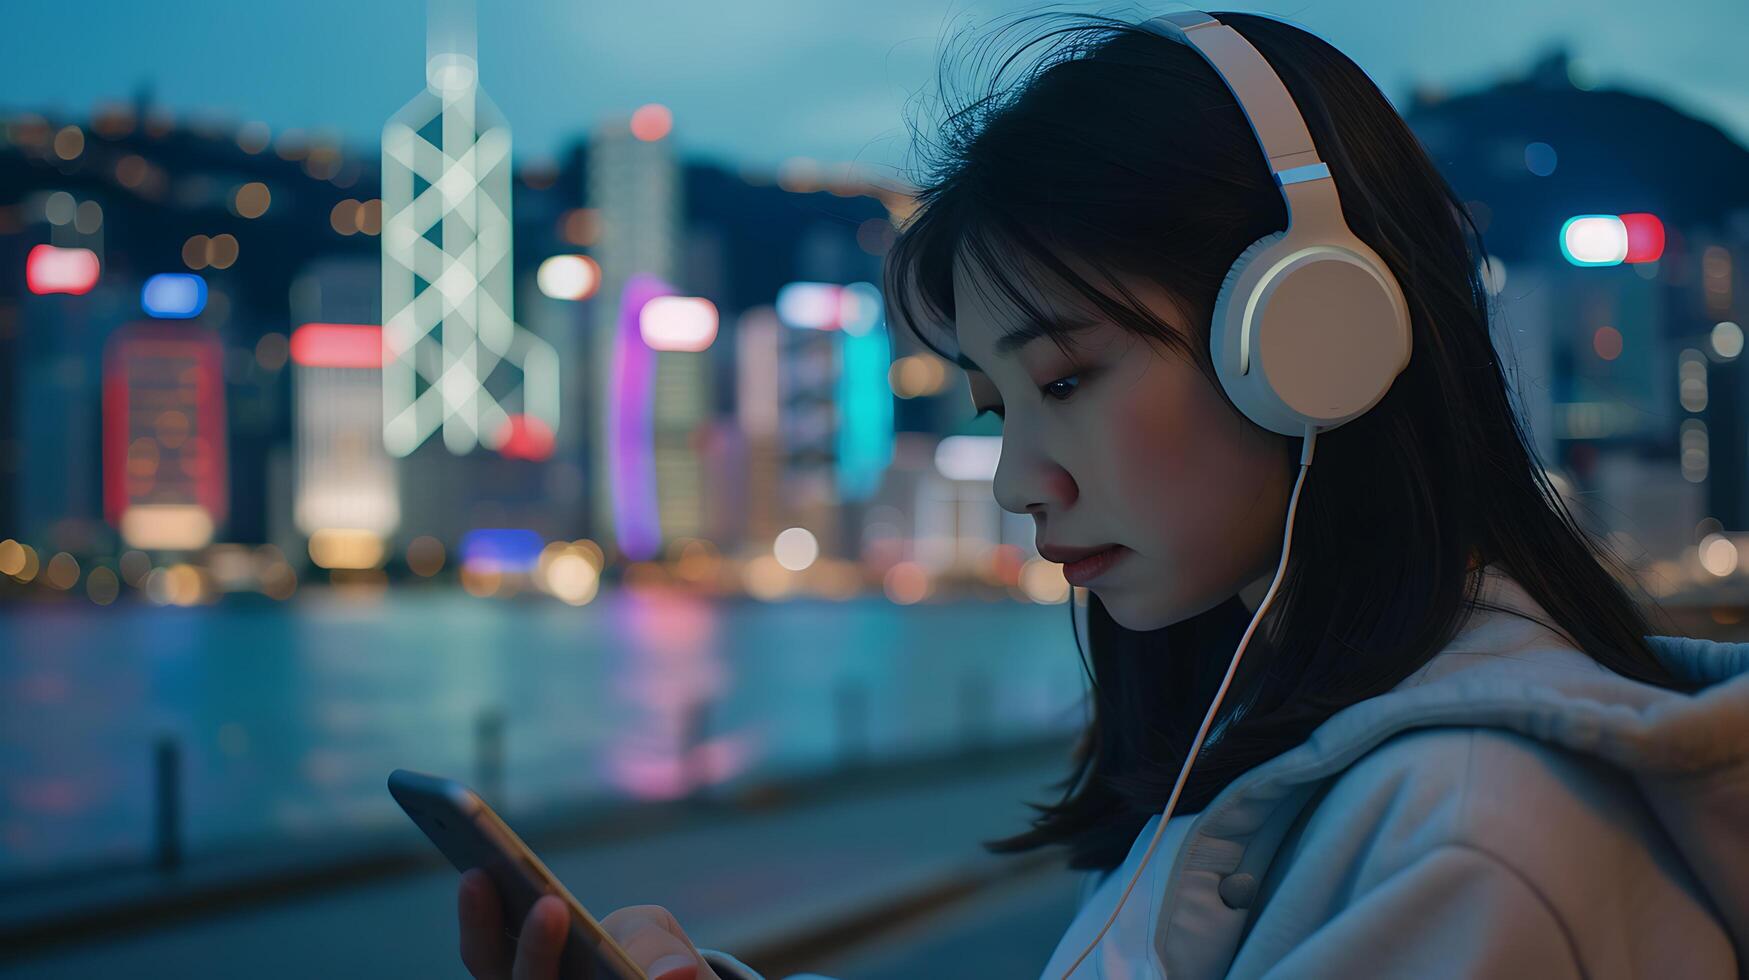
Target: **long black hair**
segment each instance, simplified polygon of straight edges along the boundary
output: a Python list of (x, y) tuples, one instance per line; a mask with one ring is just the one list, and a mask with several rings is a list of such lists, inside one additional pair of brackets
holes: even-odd
[[(1482, 600), (1472, 558), (1508, 573), (1553, 619), (1548, 625), (1618, 674), (1663, 687), (1688, 689), (1650, 653), (1645, 605), (1657, 608), (1610, 548), (1575, 521), (1519, 423), (1491, 337), (1480, 232), (1412, 132), (1364, 71), (1319, 36), (1280, 21), (1241, 13), (1216, 13), (1267, 58), (1294, 98), (1334, 178), (1349, 227), (1387, 262), (1404, 289), (1413, 321), (1412, 359), (1381, 402), (1363, 416), (1321, 436), (1299, 500), (1292, 553), (1275, 600), (1248, 647), (1217, 720), (1222, 736), (1200, 752), (1175, 813), (1195, 813), (1241, 773), (1297, 745), (1333, 712), (1394, 688), (1447, 644)], [(1206, 332), (1223, 273), (1247, 244), (1287, 225), (1287, 210), (1241, 108), (1212, 67), (1185, 45), (1106, 15), (1071, 14), (1072, 22), (1029, 39), (998, 66), (987, 87), (915, 138), (924, 155), (917, 205), (886, 257), (888, 312), (935, 352), (956, 362), (952, 263), (972, 259), (1021, 311), (1035, 312), (1019, 258), (1030, 259), (1124, 328), (1157, 340), (1195, 363), (1218, 392)], [(1034, 807), (1031, 830), (983, 845), (998, 854), (1066, 844), (1071, 868), (1113, 868), (1121, 863), (1143, 823), (1164, 808), (1190, 744), (1251, 615), (1237, 596), (1180, 622), (1149, 632), (1123, 628), (1094, 594), (1086, 602), (1091, 712), (1058, 803)], [(1063, 257), (1070, 254), (1115, 283), (1113, 272), (1149, 277), (1185, 305), (1189, 335), (1076, 274)], [(1008, 70), (1029, 48), (1043, 44), (1047, 53), (1008, 84)], [(1296, 474), (1301, 439), (1283, 437), (1283, 467)]]

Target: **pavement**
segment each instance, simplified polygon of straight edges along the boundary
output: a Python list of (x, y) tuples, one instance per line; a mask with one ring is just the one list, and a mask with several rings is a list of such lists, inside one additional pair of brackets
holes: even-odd
[[(1068, 746), (1056, 745), (989, 753), (903, 772), (840, 778), (827, 790), (778, 797), (771, 806), (719, 805), (656, 823), (647, 833), (615, 833), (559, 847), (551, 835), (523, 834), (597, 918), (621, 906), (651, 903), (669, 907), (698, 945), (728, 950), (775, 980), (792, 970), (812, 970), (849, 980), (910, 976), (1036, 976), (1072, 915), (1076, 878), (1054, 855), (999, 856), (986, 853), (978, 842), (1020, 832), (1034, 812), (1024, 803), (1055, 801), (1050, 784), (1068, 773)], [(455, 873), (434, 856), (409, 868), (338, 879), (322, 887), (240, 893), (225, 901), (206, 900), (102, 923), (102, 928), (38, 932), (29, 943), (0, 944), (0, 977), (63, 978), (103, 976), (287, 978), (373, 976), (467, 977), (456, 956)], [(6, 900), (15, 907), (29, 898), (15, 893)]]
[(805, 968), (839, 980), (916, 980), (920, 978), (1008, 978), (1028, 980), (1039, 977), (1077, 910), (1080, 878), (1053, 865), (1014, 876), (868, 941), (809, 962)]

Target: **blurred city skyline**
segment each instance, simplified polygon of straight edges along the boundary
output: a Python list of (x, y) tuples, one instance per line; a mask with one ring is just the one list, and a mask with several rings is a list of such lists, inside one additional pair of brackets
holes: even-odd
[[(1048, 4), (1003, 0), (943, 4), (897, 0), (876, 7), (843, 3), (789, 4), (768, 0), (732, 4), (680, 4), (657, 18), (644, 6), (524, 0), (485, 6), (477, 14), (481, 78), (516, 129), (518, 160), (556, 160), (591, 122), (656, 101), (673, 110), (681, 156), (701, 156), (768, 170), (793, 157), (860, 164), (885, 177), (906, 164), (910, 141), (905, 122), (915, 96), (931, 98), (942, 46), (966, 30), (979, 37), (994, 23), (1033, 10), (1089, 11), (1136, 19), (1183, 5)], [(0, 109), (82, 116), (98, 103), (131, 101), (146, 91), (153, 103), (178, 115), (304, 131), (358, 149), (378, 142), (383, 120), (405, 100), (406, 80), (424, 72), (426, 0), (393, 0), (361, 5), (322, 0), (287, 7), (194, 0), (172, 17), (149, 5), (118, 5), (94, 19), (87, 8), (29, 4), (9, 13), (19, 45), (0, 61)], [(1697, 43), (1700, 39), (1749, 35), (1749, 6), (1732, 0), (1692, 0), (1659, 9), (1670, 30), (1646, 31), (1643, 5), (1614, 0), (1578, 6), (1485, 3), (1395, 5), (1383, 19), (1376, 4), (1228, 6), (1287, 19), (1320, 34), (1356, 60), (1404, 112), (1416, 90), (1461, 91), (1514, 75), (1553, 47), (1569, 50), (1576, 85), (1635, 90), (1714, 123), (1741, 142), (1749, 142), (1749, 69), (1728, 45)]]
[[(540, 57), (499, 52), (470, 0), (433, 0), (395, 25), (346, 21), (350, 32), (416, 39), (430, 59), (400, 80), (404, 101), (371, 143), (335, 144), (336, 129), (274, 129), (264, 118), (180, 112), (148, 88), (62, 116), (46, 101), (0, 119), (0, 262), (25, 272), (0, 288), (0, 500), (0, 573), (33, 590), (81, 592), (105, 606), (134, 586), (156, 603), (191, 604), (241, 590), (288, 600), (299, 584), (442, 575), (478, 595), (513, 595), (525, 585), (585, 604), (602, 584), (671, 578), (721, 594), (845, 596), (875, 586), (900, 605), (969, 587), (1025, 601), (1063, 602), (1068, 584), (1031, 546), (1032, 526), (991, 499), (1000, 424), (973, 420), (950, 366), (887, 328), (878, 286), (884, 253), (916, 205), (907, 186), (840, 162), (789, 156), (773, 176), (750, 163), (700, 157), (685, 112), (658, 101), (579, 118), (559, 157), (515, 156), (526, 111), (490, 85), (495, 63), (523, 69)], [(1519, 396), (1540, 456), (1571, 493), (1601, 489), (1618, 511), (1596, 527), (1660, 579), (1660, 595), (1730, 579), (1738, 570), (1733, 534), (1749, 549), (1749, 442), (1742, 437), (1746, 373), (1737, 303), (1749, 230), (1749, 151), (1713, 115), (1695, 116), (1651, 90), (1612, 86), (1559, 45), (1463, 91), (1418, 85), (1401, 112), (1487, 239), (1477, 268), (1496, 303), (1496, 341), (1522, 362)], [(301, 42), (277, 32), (255, 42), (266, 65)], [(1027, 18), (1001, 51), (1062, 23)], [(373, 100), (324, 94), (336, 120)], [(235, 97), (221, 66), (207, 67), (214, 99)], [(995, 70), (974, 47), (967, 70)]]

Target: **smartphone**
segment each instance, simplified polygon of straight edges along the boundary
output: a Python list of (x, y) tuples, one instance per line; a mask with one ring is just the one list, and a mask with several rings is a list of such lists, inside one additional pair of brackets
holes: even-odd
[(569, 908), (571, 924), (560, 962), (560, 975), (568, 980), (649, 980), (640, 967), (481, 797), (458, 781), (397, 768), (388, 776), (388, 789), (402, 809), (460, 872), (479, 867), (491, 877), (503, 901), (505, 927), (514, 935), (520, 928), (533, 904), (544, 894), (558, 895)]

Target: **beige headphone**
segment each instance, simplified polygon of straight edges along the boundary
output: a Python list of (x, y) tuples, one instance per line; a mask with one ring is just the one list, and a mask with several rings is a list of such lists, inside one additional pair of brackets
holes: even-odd
[(1334, 180), (1313, 142), (1300, 112), (1275, 71), (1243, 36), (1205, 12), (1193, 10), (1156, 17), (1140, 26), (1188, 45), (1209, 63), (1234, 94), (1264, 152), (1289, 213), (1289, 228), (1264, 236), (1243, 250), (1232, 264), (1221, 286), (1210, 326), (1210, 350), (1218, 378), (1233, 404), (1260, 426), (1283, 435), (1303, 437), (1299, 476), (1290, 499), (1280, 561), (1274, 578), (1245, 633), (1191, 747), (1152, 840), (1128, 886), (1099, 933), (1062, 976), (1067, 980), (1106, 935), (1154, 851), (1253, 632), (1274, 598), (1287, 564), (1297, 503), (1318, 434), (1353, 420), (1378, 403), (1410, 360), (1411, 320), (1401, 288), (1388, 266), (1346, 225)]
[(1378, 403), (1410, 359), (1410, 317), (1398, 281), (1380, 257), (1348, 228), (1328, 165), (1321, 161), (1300, 112), (1274, 70), (1242, 35), (1201, 10), (1158, 17), (1142, 26), (1190, 45), (1218, 72), (1235, 96), (1263, 150), (1289, 212), (1289, 227), (1253, 242), (1232, 263), (1220, 291), (1211, 325), (1211, 350), (1219, 378), (1233, 402), (1258, 425), (1284, 435), (1299, 436), (1309, 424), (1324, 432), (1353, 419)]

